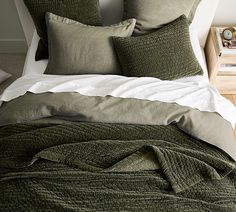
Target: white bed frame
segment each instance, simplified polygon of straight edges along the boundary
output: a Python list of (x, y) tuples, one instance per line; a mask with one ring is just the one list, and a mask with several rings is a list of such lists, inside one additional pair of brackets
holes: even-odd
[[(196, 18), (195, 18), (193, 23), (194, 27), (198, 30), (198, 35), (202, 48), (203, 46), (204, 48), (207, 37), (210, 28), (214, 17), (219, 0), (202, 0), (202, 1), (199, 6), (196, 13)], [(104, 18), (105, 18), (105, 22), (109, 23), (109, 21), (113, 22), (116, 20), (118, 21), (121, 17), (122, 8), (123, 2), (123, 0), (100, 0), (101, 12)], [(28, 46), (30, 46), (35, 28), (32, 20), (28, 11), (25, 6), (23, 2), (23, 0), (14, 0), (16, 5), (25, 35)], [(110, 14), (112, 14), (112, 18)]]

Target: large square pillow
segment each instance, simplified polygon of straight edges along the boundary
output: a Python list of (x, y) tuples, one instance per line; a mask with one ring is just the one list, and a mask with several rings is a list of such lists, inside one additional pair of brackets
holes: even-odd
[(49, 13), (47, 13), (48, 40), (49, 52), (49, 62), (45, 74), (65, 75), (92, 74), (120, 74), (121, 67), (120, 66), (112, 42), (112, 36), (127, 37), (132, 35), (135, 26), (136, 20), (132, 19), (127, 20), (115, 25), (105, 27), (85, 25), (79, 22)]
[(36, 61), (43, 59), (47, 59), (48, 57), (47, 29), (46, 27), (45, 16), (46, 12), (49, 12), (81, 22), (85, 24), (96, 25), (102, 25), (101, 17), (99, 10), (99, 0), (24, 0), (25, 3), (31, 15), (33, 20), (36, 27), (37, 32), (40, 38), (37, 51), (35, 57)]
[(164, 80), (172, 80), (185, 77), (197, 75), (202, 75), (203, 73), (202, 69), (195, 55), (191, 45), (189, 30), (189, 26), (187, 18), (183, 15), (174, 21), (152, 33), (145, 35), (127, 38), (115, 37), (112, 39), (121, 65), (123, 74), (130, 77), (155, 77)]
[(124, 19), (131, 18), (136, 18), (137, 22), (134, 32), (137, 35), (147, 33), (152, 31), (176, 19), (180, 16), (184, 14), (188, 19), (191, 22), (195, 14), (197, 7), (201, 0), (124, 0)]

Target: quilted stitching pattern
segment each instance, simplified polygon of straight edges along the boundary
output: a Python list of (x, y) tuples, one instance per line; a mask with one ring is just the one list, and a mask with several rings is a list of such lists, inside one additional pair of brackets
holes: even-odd
[(181, 16), (181, 17), (160, 29), (155, 32), (143, 36), (127, 38), (114, 37), (113, 42), (121, 64), (124, 75), (135, 77), (155, 77), (164, 80), (172, 80), (184, 77), (202, 74), (203, 72), (194, 54), (191, 44), (189, 33), (189, 28), (188, 21), (185, 16)]
[[(68, 165), (47, 160), (40, 160), (28, 167), (17, 169), (0, 169), (0, 186), (1, 190), (0, 205), (1, 211), (36, 211), (40, 212), (51, 211), (158, 211), (162, 212), (171, 211), (217, 211), (234, 212), (236, 203), (235, 180), (236, 182), (235, 171), (221, 180), (207, 179), (208, 175), (217, 173), (215, 169), (207, 172), (199, 172), (200, 164), (210, 168), (212, 163), (222, 176), (227, 172), (227, 165), (230, 161), (225, 154), (215, 148), (208, 146), (203, 142), (190, 137), (173, 126), (154, 126), (111, 124), (87, 123), (53, 124), (46, 123), (42, 124), (23, 124), (9, 125), (0, 129), (0, 162), (6, 166), (6, 159), (10, 160), (9, 165), (19, 165), (19, 161), (24, 162), (31, 159), (35, 154), (54, 145), (55, 148), (48, 150), (55, 155), (66, 151)], [(189, 171), (189, 178), (204, 176), (206, 180), (180, 193), (175, 193), (172, 188), (170, 182), (163, 171), (113, 172), (102, 171), (102, 169), (114, 164), (118, 161), (127, 157), (141, 147), (150, 145), (158, 147), (159, 152), (166, 160), (166, 165), (173, 164), (172, 166), (164, 166), (169, 169), (173, 168), (174, 177), (182, 184), (188, 182), (180, 176), (186, 176), (186, 171)], [(202, 161), (202, 157), (194, 160), (194, 151), (198, 155), (206, 155), (207, 163)], [(72, 166), (71, 161), (81, 162), (80, 165), (87, 165), (82, 169), (76, 166)], [(88, 167), (97, 167), (89, 172)], [(172, 155), (173, 150), (180, 153)], [(194, 175), (195, 171), (201, 175)], [(76, 156), (77, 160), (71, 160)]]

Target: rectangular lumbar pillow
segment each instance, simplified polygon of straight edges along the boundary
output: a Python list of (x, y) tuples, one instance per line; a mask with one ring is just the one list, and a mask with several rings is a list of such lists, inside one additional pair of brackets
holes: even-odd
[(171, 80), (191, 76), (203, 74), (202, 69), (196, 58), (191, 45), (188, 21), (184, 15), (174, 21), (152, 33), (145, 35), (127, 38), (114, 37), (113, 41), (120, 63), (122, 67), (122, 71), (125, 76), (136, 77), (155, 77), (164, 80)]
[(69, 18), (74, 20), (79, 21), (85, 24), (96, 25), (102, 25), (101, 17), (99, 10), (99, 0), (24, 0), (25, 3), (31, 15), (33, 20), (36, 27), (37, 32), (40, 38), (37, 51), (35, 57), (36, 61), (43, 59), (48, 59), (47, 31), (45, 19), (46, 12), (51, 12), (55, 14)]
[(137, 34), (143, 34), (149, 32), (162, 26), (174, 20), (180, 16), (184, 14), (188, 19), (191, 22), (195, 14), (197, 7), (201, 0), (124, 0), (124, 19), (131, 18), (136, 18), (137, 22), (134, 32)]
[(88, 74), (120, 74), (121, 67), (120, 66), (112, 42), (112, 36), (127, 37), (132, 35), (135, 26), (136, 20), (132, 19), (127, 20), (115, 25), (104, 27), (85, 25), (81, 23), (49, 13), (47, 13), (48, 40), (49, 48), (49, 62), (45, 74), (67, 75)]

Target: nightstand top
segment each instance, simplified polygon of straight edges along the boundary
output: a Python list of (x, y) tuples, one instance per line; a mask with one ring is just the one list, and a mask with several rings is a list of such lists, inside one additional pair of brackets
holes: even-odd
[(212, 27), (211, 30), (213, 38), (215, 43), (215, 47), (219, 54), (220, 55), (236, 55), (236, 49), (231, 49), (223, 46), (221, 35), (222, 31), (226, 28), (228, 27)]

